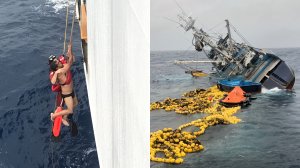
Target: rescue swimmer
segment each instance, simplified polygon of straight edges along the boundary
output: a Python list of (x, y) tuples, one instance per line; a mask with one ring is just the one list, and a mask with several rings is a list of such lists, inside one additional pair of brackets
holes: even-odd
[(50, 68), (51, 72), (50, 74), (50, 78), (52, 85), (52, 90), (55, 91), (61, 92), (61, 96), (63, 100), (67, 107), (67, 109), (63, 109), (61, 112), (57, 113), (51, 113), (49, 118), (53, 121), (57, 116), (62, 116), (62, 123), (66, 126), (70, 126), (71, 124), (71, 130), (73, 133), (73, 126), (76, 126), (76, 130), (77, 132), (77, 127), (73, 121), (72, 120), (73, 111), (76, 106), (78, 102), (77, 98), (74, 92), (72, 76), (70, 69), (74, 61), (74, 55), (72, 51), (72, 44), (68, 45), (67, 57), (68, 57), (67, 61), (61, 57), (58, 60), (55, 56), (51, 55), (49, 58)]

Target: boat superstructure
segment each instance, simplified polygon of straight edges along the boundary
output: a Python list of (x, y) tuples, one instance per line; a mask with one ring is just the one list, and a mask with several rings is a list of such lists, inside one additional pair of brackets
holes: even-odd
[[(242, 76), (246, 80), (261, 83), (266, 89), (271, 89), (276, 87), (282, 89), (292, 89), (295, 81), (295, 77), (294, 72), (284, 61), (275, 55), (270, 53), (265, 52), (261, 49), (255, 48), (251, 46), (245, 42), (239, 43), (235, 41), (232, 37), (230, 28), (235, 28), (226, 20), (227, 35), (224, 37), (220, 37), (216, 40), (202, 29), (195, 28), (195, 20), (191, 16), (187, 16), (184, 12), (178, 15), (179, 22), (180, 26), (184, 28), (185, 31), (193, 31), (193, 44), (198, 52), (204, 51), (206, 55), (212, 62), (211, 62), (213, 66), (220, 75), (225, 78), (228, 78), (236, 76)], [(209, 48), (209, 52), (205, 52), (204, 47)]]

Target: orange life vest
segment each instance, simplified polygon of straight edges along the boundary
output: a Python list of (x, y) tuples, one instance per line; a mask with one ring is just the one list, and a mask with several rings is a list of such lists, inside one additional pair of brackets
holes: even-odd
[[(52, 84), (51, 89), (53, 92), (59, 92), (61, 91), (61, 87), (60, 84)], [(65, 83), (65, 84), (69, 84), (70, 83), (72, 79), (71, 73), (69, 70), (67, 73), (67, 79)], [(66, 64), (67, 62), (64, 56), (65, 55), (60, 55), (58, 59), (62, 64)], [(51, 80), (54, 75), (54, 71), (50, 71), (49, 77), (50, 79)]]

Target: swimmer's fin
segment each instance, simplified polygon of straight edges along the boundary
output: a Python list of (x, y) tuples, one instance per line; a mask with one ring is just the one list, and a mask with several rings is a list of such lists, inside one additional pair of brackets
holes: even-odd
[(69, 121), (70, 127), (71, 136), (74, 137), (78, 135), (78, 131), (77, 124), (73, 121)]
[[(52, 130), (52, 134), (54, 137), (58, 137), (60, 135), (61, 127), (62, 120), (62, 116), (59, 116), (55, 118), (53, 123)], [(60, 112), (61, 110), (62, 112), (62, 107), (60, 106), (58, 106), (55, 112), (56, 113)]]

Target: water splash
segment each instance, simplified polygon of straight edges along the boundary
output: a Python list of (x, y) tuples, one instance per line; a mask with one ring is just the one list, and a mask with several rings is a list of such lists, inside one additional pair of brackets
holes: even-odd
[(96, 148), (89, 148), (85, 150), (84, 149), (84, 153), (87, 155), (88, 155), (92, 152), (97, 151)]
[(262, 92), (263, 94), (267, 94), (274, 95), (280, 94), (285, 90), (280, 89), (276, 87), (272, 89), (270, 89), (262, 88)]
[(70, 1), (69, 3), (72, 10), (73, 12), (72, 6), (74, 5), (75, 1), (73, 0), (47, 0), (46, 5), (51, 6), (55, 11), (55, 13), (57, 13), (68, 6), (68, 1)]

